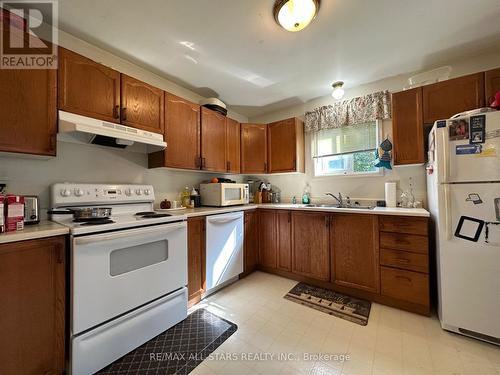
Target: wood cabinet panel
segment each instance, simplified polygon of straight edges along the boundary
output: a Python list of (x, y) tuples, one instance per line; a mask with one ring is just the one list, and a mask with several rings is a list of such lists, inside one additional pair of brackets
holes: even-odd
[(222, 115), (202, 106), (201, 111), (201, 147), (202, 169), (207, 171), (222, 172), (226, 172), (226, 153), (225, 149), (226, 145), (226, 118)]
[(336, 215), (332, 216), (331, 228), (332, 280), (335, 284), (347, 287), (378, 293), (380, 289), (379, 260), (378, 233), (378, 217), (375, 215), (360, 215), (351, 214), (347, 215)]
[(240, 155), (241, 151), (240, 146), (240, 124), (236, 121), (230, 118), (226, 118), (226, 166), (227, 172), (232, 173), (240, 173)]
[(413, 235), (409, 234), (381, 232), (380, 235), (380, 247), (390, 249), (400, 250), (419, 253), (428, 254), (428, 237), (426, 236)]
[(495, 69), (491, 70), (485, 72), (485, 105), (488, 106), (494, 101), (494, 97), (496, 93), (500, 91), (500, 68)]
[(265, 267), (273, 268), (277, 268), (277, 241), (276, 218), (276, 210), (259, 210), (259, 264)]
[(144, 130), (164, 134), (164, 91), (127, 75), (121, 73), (121, 123), (125, 125)]
[(417, 272), (428, 273), (429, 271), (428, 256), (423, 254), (407, 252), (398, 250), (388, 249), (380, 249), (380, 264), (386, 266), (415, 271)]
[(165, 92), (165, 122), (164, 137), (168, 147), (163, 151), (149, 154), (149, 168), (166, 167), (199, 170), (201, 166), (200, 143), (201, 134), (200, 121), (200, 106), (184, 99)]
[(245, 211), (244, 216), (244, 273), (247, 274), (253, 271), (256, 267), (259, 262), (259, 220), (259, 216), (257, 211)]
[(303, 122), (296, 118), (292, 118), (268, 124), (268, 173), (297, 172), (304, 172), (304, 131)]
[(252, 173), (262, 174), (267, 172), (267, 126), (260, 124), (241, 124), (241, 173), (247, 174)]
[(277, 210), (277, 236), (278, 268), (284, 270), (291, 271), (292, 244), (291, 243), (291, 211)]
[(94, 118), (117, 123), (120, 123), (120, 73), (114, 70), (66, 49), (59, 47), (58, 98), (58, 107), (62, 110)]
[(423, 86), (423, 121), (427, 124), (431, 124), (437, 120), (450, 118), (454, 114), (465, 111), (483, 107), (485, 102), (484, 97), (485, 93), (484, 88), (484, 73), (481, 72), (452, 79), (436, 83), (429, 85)]
[(381, 231), (403, 233), (421, 235), (428, 235), (428, 218), (409, 217), (393, 216), (381, 216), (379, 219), (379, 227)]
[(52, 156), (56, 156), (57, 112), (57, 78), (55, 70), (26, 70), (22, 69), (10, 70), (0, 69), (0, 151)]
[(429, 275), (410, 271), (401, 270), (385, 267), (381, 267), (381, 291), (382, 295), (417, 304), (429, 306)]
[(205, 217), (188, 218), (188, 296), (189, 304), (192, 305), (199, 301), (205, 288), (205, 253), (206, 249), (205, 242)]
[(329, 239), (329, 215), (324, 213), (314, 212), (297, 212), (292, 212), (292, 272), (320, 280), (330, 281), (330, 262)]
[(391, 94), (392, 95), (392, 127), (394, 148), (393, 153), (395, 165), (416, 164), (424, 163), (425, 159), (424, 150), (424, 136), (422, 108), (422, 87)]
[(0, 245), (0, 293), (2, 300), (0, 307), (0, 337), (0, 372), (4, 374), (62, 374), (65, 366), (65, 262), (65, 237), (54, 237), (45, 239), (25, 241)]

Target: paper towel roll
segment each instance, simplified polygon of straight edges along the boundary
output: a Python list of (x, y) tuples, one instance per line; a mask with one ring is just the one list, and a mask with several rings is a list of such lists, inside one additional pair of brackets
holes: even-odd
[(386, 182), (385, 185), (385, 195), (386, 207), (396, 207), (397, 203), (396, 190), (396, 182)]

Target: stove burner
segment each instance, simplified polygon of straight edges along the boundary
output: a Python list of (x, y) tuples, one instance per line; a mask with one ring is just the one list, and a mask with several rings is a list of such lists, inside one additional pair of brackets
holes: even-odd
[(90, 217), (86, 218), (77, 218), (73, 219), (73, 222), (78, 223), (97, 222), (103, 221), (106, 220), (112, 220), (108, 217), (95, 217), (93, 218)]
[[(81, 224), (79, 225), (83, 226), (87, 226), (100, 225), (114, 223), (114, 221), (110, 219), (106, 218), (104, 218), (102, 219), (89, 221), (85, 221)], [(74, 221), (76, 221), (75, 219)]]
[(142, 215), (141, 218), (159, 218), (173, 216), (170, 214), (152, 213), (148, 213), (150, 214)]
[(144, 212), (139, 212), (135, 213), (135, 216), (143, 216), (155, 214), (157, 213), (154, 211), (142, 211)]

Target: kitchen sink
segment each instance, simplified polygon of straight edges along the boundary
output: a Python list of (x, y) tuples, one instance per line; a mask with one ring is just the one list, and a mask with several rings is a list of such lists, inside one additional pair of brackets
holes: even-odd
[(340, 206), (337, 204), (305, 204), (307, 205), (303, 205), (303, 207), (308, 208), (334, 208), (353, 209), (374, 209), (374, 207), (372, 206), (350, 205), (352, 206)]

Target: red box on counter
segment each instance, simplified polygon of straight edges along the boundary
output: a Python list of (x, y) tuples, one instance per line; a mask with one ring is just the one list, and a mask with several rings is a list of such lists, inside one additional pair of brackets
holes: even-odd
[(5, 198), (4, 195), (0, 194), (0, 233), (1, 233), (5, 232), (5, 228), (4, 211), (5, 213), (4, 206), (4, 202)]
[(5, 208), (5, 229), (7, 232), (10, 231), (22, 230), (24, 227), (24, 197), (15, 195), (8, 194), (5, 198), (4, 202)]

